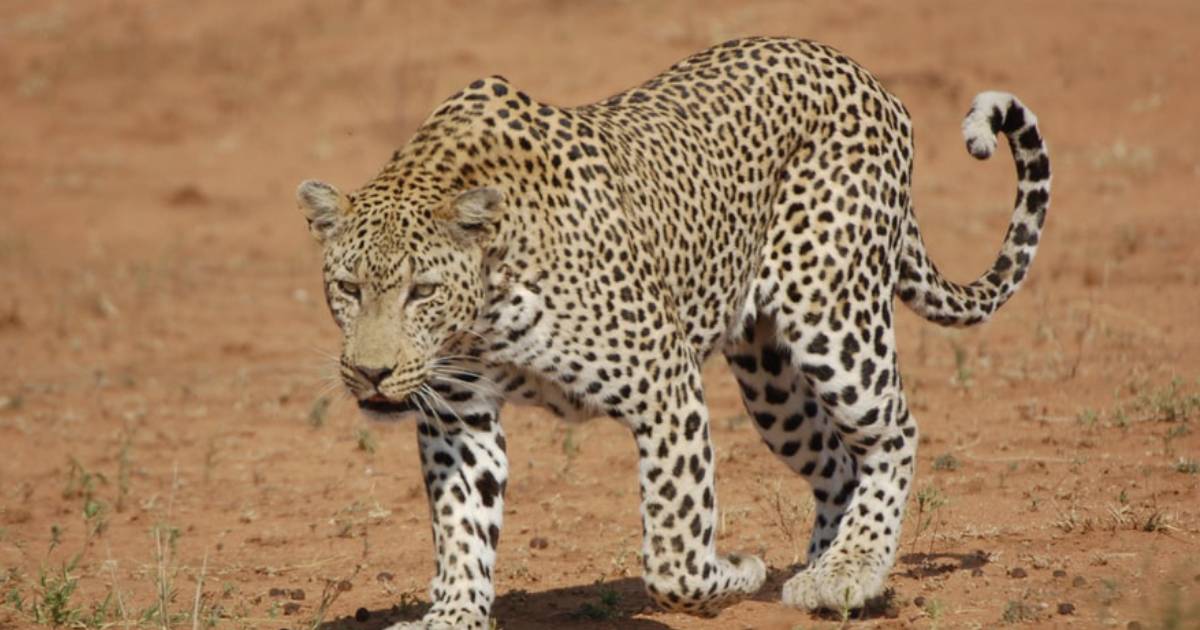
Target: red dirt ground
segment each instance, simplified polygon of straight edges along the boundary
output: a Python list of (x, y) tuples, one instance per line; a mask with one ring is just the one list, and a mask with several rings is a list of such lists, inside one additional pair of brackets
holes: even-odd
[[(297, 181), (318, 176), (348, 189), (368, 179), (442, 97), (479, 76), (501, 73), (539, 99), (561, 104), (587, 103), (638, 83), (695, 50), (741, 34), (789, 34), (831, 42), (877, 73), (913, 112), (919, 139), (915, 197), (931, 254), (953, 278), (967, 281), (989, 264), (1005, 226), (1014, 185), (1008, 156), (978, 164), (963, 151), (958, 124), (974, 92), (1012, 90), (1037, 112), (1052, 150), (1056, 189), (1042, 249), (1027, 286), (989, 325), (967, 331), (941, 330), (902, 310), (899, 327), (904, 376), (923, 430), (916, 498), (911, 499), (890, 605), (849, 623), (870, 627), (1200, 627), (1200, 370), (1200, 211), (1200, 124), (1197, 80), (1200, 5), (1194, 2), (836, 3), (445, 2), (422, 6), (378, 1), (221, 3), (12, 0), (0, 6), (0, 591), (0, 627), (30, 627), (58, 570), (78, 553), (77, 589), (58, 613), (88, 612), (113, 593), (101, 626), (161, 626), (155, 593), (164, 586), (168, 623), (191, 628), (198, 581), (200, 620), (222, 627), (374, 628), (419, 614), (433, 561), (412, 425), (368, 426), (347, 403), (319, 409), (339, 338), (320, 298), (318, 255), (291, 200)], [(760, 447), (723, 364), (708, 369), (723, 516), (720, 547), (762, 553), (775, 573), (762, 595), (705, 620), (652, 609), (638, 581), (639, 526), (634, 444), (614, 422), (597, 421), (572, 430), (540, 412), (514, 408), (506, 414), (513, 470), (498, 573), (497, 621), (503, 628), (786, 628), (840, 625), (841, 620), (782, 607), (778, 589), (808, 540), (808, 490)]]

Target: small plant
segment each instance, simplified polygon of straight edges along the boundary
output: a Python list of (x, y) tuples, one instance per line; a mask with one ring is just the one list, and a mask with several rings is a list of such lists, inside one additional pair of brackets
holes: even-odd
[(1180, 473), (1193, 475), (1200, 473), (1200, 461), (1188, 458), (1186, 459), (1181, 457), (1175, 464), (1175, 470)]
[(580, 453), (580, 447), (576, 436), (574, 427), (568, 427), (565, 432), (561, 447), (563, 453), (570, 460)]
[(123, 433), (118, 449), (117, 494), (114, 504), (115, 510), (119, 513), (124, 512), (130, 491), (132, 468), (130, 453), (132, 443), (132, 433), (128, 431)]
[(1140, 527), (1141, 531), (1153, 533), (1170, 531), (1174, 527), (1170, 524), (1173, 518), (1170, 514), (1154, 508), (1145, 518), (1142, 522)]
[(179, 528), (159, 522), (150, 530), (155, 544), (154, 550), (155, 572), (153, 576), (154, 588), (154, 601), (140, 615), (140, 621), (144, 626), (154, 623), (165, 629), (188, 618), (189, 614), (184, 612), (172, 614), (169, 606), (176, 600), (177, 592), (173, 582), (179, 570), (175, 562), (177, 551), (177, 544), (182, 532)]
[(1078, 413), (1075, 420), (1081, 425), (1087, 428), (1091, 428), (1095, 427), (1099, 419), (1099, 414), (1094, 410), (1090, 409), (1086, 409)]
[(62, 527), (57, 524), (52, 524), (50, 530), (49, 552), (51, 552), (61, 544), (63, 531)]
[(18, 583), (22, 578), (17, 568), (11, 568), (6, 571), (0, 579), (0, 588), (4, 588), (3, 595), (1, 603), (19, 612), (23, 612), (25, 603), (24, 596)]
[(370, 430), (365, 428), (359, 428), (356, 434), (356, 442), (358, 450), (371, 454), (375, 453), (377, 449), (377, 440)]
[[(1122, 404), (1110, 412), (1111, 425), (1126, 430), (1132, 423), (1153, 421), (1184, 424), (1200, 416), (1200, 393), (1184, 391), (1184, 380), (1175, 377), (1166, 385), (1158, 389), (1149, 389), (1144, 380), (1138, 379), (1129, 385), (1118, 390), (1118, 395), (1124, 392), (1132, 396), (1132, 400)], [(1182, 431), (1188, 431), (1187, 427), (1181, 427)]]
[(96, 482), (107, 482), (102, 474), (87, 471), (73, 456), (70, 460), (67, 482), (62, 493), (62, 497), (67, 500), (76, 499), (82, 499), (82, 511), (87, 527), (87, 533), (89, 537), (103, 533), (107, 528), (107, 506), (103, 502), (96, 498)]
[(329, 610), (343, 592), (349, 591), (352, 587), (353, 581), (361, 569), (361, 565), (357, 565), (351, 577), (344, 579), (330, 579), (325, 581), (320, 600), (313, 616), (303, 626), (309, 630), (318, 630), (324, 626), (324, 621)]
[(1135, 405), (1145, 413), (1149, 415), (1149, 419), (1165, 422), (1187, 422), (1200, 412), (1200, 394), (1182, 392), (1183, 379), (1174, 378), (1168, 385), (1161, 389), (1143, 394), (1135, 401)]
[(1101, 589), (1099, 595), (1099, 600), (1103, 605), (1108, 606), (1120, 600), (1123, 596), (1120, 583), (1116, 579), (1102, 578), (1100, 582)]
[(1111, 418), (1112, 425), (1123, 430), (1128, 429), (1131, 424), (1128, 413), (1124, 408), (1118, 408), (1112, 412), (1112, 420)]
[(104, 599), (99, 602), (90, 605), (90, 611), (83, 619), (84, 625), (88, 628), (106, 628), (113, 625), (119, 615), (119, 605), (114, 601), (115, 593), (110, 587)]
[(965, 389), (969, 389), (972, 382), (973, 373), (969, 366), (969, 360), (966, 349), (956, 341), (952, 340), (951, 345), (953, 353), (955, 365), (955, 370), (954, 383)]
[(314, 428), (319, 428), (325, 425), (331, 404), (331, 399), (326, 396), (320, 396), (314, 402), (307, 415), (307, 423)]
[(85, 501), (83, 508), (83, 514), (87, 528), (88, 536), (91, 537), (103, 533), (107, 528), (106, 508), (105, 504), (97, 500), (92, 499)]
[(931, 620), (931, 626), (937, 627), (945, 611), (945, 606), (939, 599), (930, 598), (925, 603), (923, 609), (925, 613)]
[(1027, 622), (1036, 620), (1038, 615), (1035, 607), (1023, 600), (1009, 600), (1006, 605), (1002, 615), (1002, 619), (1005, 623), (1012, 624)]
[(943, 471), (956, 471), (960, 466), (960, 461), (951, 453), (946, 453), (936, 457), (934, 460), (932, 465), (934, 470)]
[(570, 475), (581, 451), (581, 446), (579, 437), (575, 426), (567, 426), (564, 432), (561, 444), (561, 450), (565, 458), (562, 468), (558, 471), (558, 475), (565, 478)]
[(218, 452), (217, 442), (216, 438), (210, 438), (205, 452), (203, 472), (203, 480), (205, 484), (211, 483), (213, 473), (216, 469)]
[(1191, 431), (1187, 425), (1178, 424), (1171, 427), (1162, 437), (1164, 453), (1168, 456), (1174, 456), (1174, 441), (1191, 433)]
[(78, 586), (78, 577), (73, 574), (81, 557), (77, 554), (55, 572), (48, 572), (43, 568), (40, 573), (38, 583), (38, 593), (30, 603), (29, 616), (35, 623), (43, 625), (52, 625), (57, 627), (79, 625), (82, 621), (84, 612), (77, 606), (72, 606), (71, 599)]
[(618, 615), (617, 607), (620, 602), (620, 595), (615, 591), (611, 589), (604, 589), (601, 593), (597, 603), (587, 602), (580, 606), (576, 614), (579, 617), (596, 621), (600, 621), (612, 619)]
[[(815, 505), (810, 499), (803, 502), (788, 500), (783, 490), (781, 481), (777, 480), (771, 497), (772, 514), (778, 527), (782, 531), (792, 550), (792, 563), (799, 562), (805, 544), (802, 537), (804, 524), (810, 521)], [(722, 517), (727, 513), (723, 510)]]
[(1081, 516), (1073, 504), (1069, 509), (1059, 512), (1058, 519), (1053, 522), (1053, 525), (1065, 533), (1070, 533), (1076, 531), (1086, 533), (1092, 530), (1094, 526), (1093, 518)]
[(934, 522), (935, 514), (949, 502), (941, 490), (933, 486), (926, 486), (917, 492), (916, 496), (917, 504), (917, 521), (912, 544), (915, 548), (923, 534)]
[(419, 598), (415, 593), (406, 591), (400, 594), (398, 602), (393, 604), (394, 610), (403, 617), (409, 617), (414, 616), (419, 613), (423, 604)]
[(77, 459), (72, 456), (69, 460), (68, 477), (62, 493), (62, 498), (68, 500), (79, 498), (89, 498), (94, 496), (96, 481), (104, 481), (103, 474), (88, 472)]
[(842, 602), (839, 609), (839, 619), (843, 628), (848, 627), (851, 616), (852, 609), (851, 606), (851, 594), (850, 587), (846, 587), (843, 591), (842, 596)]
[(1015, 462), (1009, 462), (1005, 468), (999, 475), (998, 481), (1001, 488), (1005, 488), (1009, 476), (1019, 471), (1019, 463), (1014, 461)]

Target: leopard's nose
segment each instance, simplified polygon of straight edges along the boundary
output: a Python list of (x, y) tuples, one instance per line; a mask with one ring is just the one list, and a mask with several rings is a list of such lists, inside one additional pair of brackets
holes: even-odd
[(393, 373), (393, 368), (371, 368), (359, 366), (355, 368), (371, 385), (378, 386), (384, 380)]

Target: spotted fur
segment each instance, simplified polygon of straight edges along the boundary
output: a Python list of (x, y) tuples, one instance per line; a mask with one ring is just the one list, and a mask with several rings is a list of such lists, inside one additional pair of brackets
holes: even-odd
[(911, 121), (902, 104), (856, 63), (830, 47), (803, 40), (756, 38), (730, 42), (690, 57), (641, 86), (592, 105), (564, 109), (539, 102), (499, 77), (478, 80), (445, 101), (371, 182), (348, 196), (319, 181), (302, 184), (298, 197), (314, 234), (324, 245), (327, 296), (343, 336), (342, 377), (365, 411), (386, 419), (414, 410), (438, 560), (429, 614), (420, 622), (395, 627), (485, 628), (493, 600), (493, 572), (508, 471), (498, 409), (505, 400), (538, 403), (573, 419), (606, 414), (628, 425), (640, 454), (644, 581), (652, 599), (668, 609), (708, 615), (760, 588), (765, 564), (753, 556), (717, 554), (713, 452), (700, 372), (706, 357), (723, 352), (739, 382), (755, 426), (772, 452), (811, 484), (817, 507), (807, 565), (784, 585), (783, 601), (800, 607), (856, 607), (880, 592), (896, 554), (904, 506), (913, 475), (918, 430), (901, 388), (894, 335), (893, 294), (932, 322), (966, 326), (986, 320), (1024, 281), (1039, 241), (1049, 199), (1049, 162), (1034, 115), (1011, 95), (988, 92), (977, 97), (963, 125), (968, 151), (982, 159), (993, 153), (997, 132), (1008, 138), (1017, 164), (1018, 192), (1012, 221), (996, 261), (978, 281), (962, 286), (942, 277), (926, 255), (911, 204), (913, 150)]

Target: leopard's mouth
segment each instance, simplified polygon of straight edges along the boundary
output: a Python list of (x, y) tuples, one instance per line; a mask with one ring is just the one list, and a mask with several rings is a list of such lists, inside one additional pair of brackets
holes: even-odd
[(418, 411), (418, 408), (408, 399), (400, 401), (393, 400), (381, 395), (377, 394), (369, 398), (358, 400), (358, 405), (361, 410), (384, 415), (396, 415), (405, 413)]

